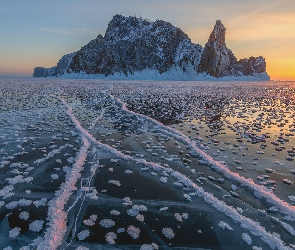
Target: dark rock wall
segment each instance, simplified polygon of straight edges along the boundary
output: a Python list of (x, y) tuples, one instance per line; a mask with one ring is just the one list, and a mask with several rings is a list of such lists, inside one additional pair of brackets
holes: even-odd
[(99, 74), (107, 76), (117, 73), (125, 74), (127, 76), (146, 69), (155, 70), (161, 74), (175, 68), (186, 74), (188, 70), (194, 74), (206, 74), (218, 78), (224, 76), (233, 76), (254, 75), (257, 73), (262, 73), (266, 71), (266, 65), (264, 57), (251, 57), (248, 59), (237, 60), (231, 50), (227, 48), (225, 40), (226, 29), (220, 20), (217, 21), (204, 48), (200, 45), (192, 43), (189, 37), (180, 29), (167, 22), (160, 20), (153, 22), (149, 20), (135, 17), (125, 17), (121, 15), (115, 15), (108, 25), (108, 27), (104, 36), (100, 35), (76, 52), (63, 56), (55, 67), (50, 68), (36, 67), (33, 76), (38, 77), (57, 76), (69, 73), (76, 73)]

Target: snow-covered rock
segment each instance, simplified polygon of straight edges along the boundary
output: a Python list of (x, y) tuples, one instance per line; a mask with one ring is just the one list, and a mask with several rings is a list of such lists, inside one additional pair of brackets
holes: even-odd
[(129, 78), (143, 79), (180, 80), (212, 80), (226, 76), (232, 76), (237, 77), (250, 76), (257, 80), (270, 80), (265, 71), (266, 66), (264, 58), (260, 57), (256, 58), (252, 57), (238, 61), (232, 52), (226, 47), (225, 40), (225, 28), (220, 21), (217, 21), (213, 31), (204, 49), (201, 45), (192, 43), (190, 38), (181, 29), (174, 26), (170, 23), (162, 20), (151, 21), (146, 19), (131, 16), (127, 17), (120, 15), (115, 15), (108, 25), (108, 27), (104, 36), (100, 35), (76, 52), (63, 56), (55, 67), (47, 68), (39, 67), (35, 68), (33, 76), (40, 77), (68, 75), (71, 77), (78, 77), (82, 75), (89, 75), (120, 79)]
[(227, 48), (225, 40), (226, 29), (219, 19), (217, 20), (213, 30), (205, 46), (200, 63), (198, 70), (199, 73), (206, 73), (214, 77), (218, 78), (226, 76), (258, 76), (260, 73), (261, 80), (269, 80), (268, 74), (261, 74), (266, 72), (266, 63), (264, 58), (260, 56), (255, 58), (256, 57), (251, 57), (248, 59), (242, 59), (238, 61), (230, 49)]
[(75, 54), (75, 52), (63, 56), (59, 61), (56, 66), (49, 68), (40, 67), (36, 67), (34, 70), (33, 76), (35, 77), (39, 77), (56, 76), (65, 74), (71, 62), (73, 57)]

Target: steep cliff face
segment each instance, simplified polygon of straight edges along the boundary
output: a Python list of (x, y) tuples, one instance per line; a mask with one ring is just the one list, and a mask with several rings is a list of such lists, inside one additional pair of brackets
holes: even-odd
[(202, 52), (202, 46), (193, 44), (184, 32), (167, 22), (158, 20), (153, 22), (134, 17), (125, 17), (120, 15), (116, 15), (109, 24), (105, 36), (100, 35), (94, 40), (79, 50), (74, 57), (69, 67), (69, 72), (85, 72), (89, 74), (98, 74), (111, 75), (115, 73), (122, 73), (127, 76), (137, 71), (141, 71), (145, 69), (157, 70), (160, 74), (167, 71), (172, 67), (180, 67), (184, 72), (189, 65), (197, 65)]
[(198, 73), (206, 73), (217, 78), (225, 76), (241, 76), (243, 75), (248, 76), (258, 74), (266, 71), (266, 65), (264, 57), (251, 57), (248, 59), (242, 59), (238, 61), (230, 49), (227, 48), (225, 40), (226, 29), (219, 19), (217, 20), (213, 30), (205, 46), (198, 69)]
[(264, 80), (270, 79), (266, 73), (266, 65), (264, 57), (251, 57), (247, 59), (237, 60), (231, 50), (227, 48), (225, 41), (226, 30), (223, 24), (218, 19), (204, 49), (201, 45), (192, 43), (189, 37), (180, 29), (167, 22), (160, 20), (153, 22), (149, 20), (135, 17), (125, 17), (121, 15), (115, 15), (108, 25), (108, 27), (104, 36), (100, 35), (76, 52), (63, 56), (55, 67), (49, 68), (37, 67), (34, 71), (34, 76), (38, 77), (57, 76), (74, 73), (89, 74), (93, 74), (103, 76), (112, 76), (117, 74), (129, 77), (145, 71), (151, 71), (159, 76), (173, 74), (177, 75), (172, 79), (176, 79), (202, 80), (202, 76), (206, 78), (211, 77), (218, 78), (228, 76), (256, 76), (260, 74), (264, 76)]
[(49, 68), (40, 67), (36, 67), (34, 70), (33, 76), (36, 77), (42, 77), (55, 76), (59, 76), (64, 74), (67, 73), (68, 68), (70, 64), (75, 53), (69, 53), (71, 54), (64, 55), (59, 61), (56, 66)]
[(204, 72), (210, 75), (218, 78), (225, 75), (231, 74), (233, 70), (233, 66), (237, 60), (231, 50), (226, 47), (225, 38), (226, 29), (221, 21), (217, 20), (216, 23), (207, 43), (206, 43), (199, 67), (198, 68), (198, 72)]
[(251, 57), (247, 59), (241, 59), (237, 62), (236, 66), (236, 70), (239, 72), (241, 72), (245, 75), (250, 75), (254, 73), (262, 73), (266, 71), (266, 64), (265, 59), (261, 56), (257, 57)]

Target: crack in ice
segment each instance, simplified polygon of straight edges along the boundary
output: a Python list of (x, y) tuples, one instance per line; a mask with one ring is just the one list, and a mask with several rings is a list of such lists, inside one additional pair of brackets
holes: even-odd
[[(56, 97), (64, 104), (67, 109), (67, 113), (70, 117), (75, 126), (80, 132), (83, 138), (86, 138), (94, 144), (103, 149), (106, 150), (120, 158), (128, 161), (129, 160), (133, 161), (139, 164), (143, 164), (155, 170), (163, 170), (172, 174), (173, 177), (177, 179), (183, 183), (187, 186), (191, 187), (195, 190), (199, 197), (202, 197), (206, 202), (210, 204), (218, 210), (222, 212), (226, 215), (231, 218), (236, 222), (240, 223), (242, 228), (249, 230), (252, 234), (258, 236), (269, 245), (273, 249), (277, 248), (281, 250), (292, 249), (287, 246), (285, 246), (284, 242), (278, 237), (274, 235), (269, 232), (263, 227), (258, 223), (242, 215), (234, 208), (228, 205), (224, 202), (213, 196), (213, 194), (207, 192), (202, 188), (198, 186), (190, 179), (186, 176), (177, 171), (173, 170), (174, 169), (164, 167), (157, 163), (147, 161), (143, 159), (137, 159), (131, 156), (123, 154), (122, 152), (108, 145), (98, 141), (85, 129), (83, 128), (81, 124), (72, 113), (72, 109), (70, 105), (65, 101), (59, 97)], [(154, 120), (146, 116), (137, 114), (131, 111), (126, 108), (126, 104), (123, 103), (123, 107), (126, 111), (143, 117), (146, 119)], [(169, 128), (156, 121), (155, 121), (159, 126)], [(110, 95), (110, 97), (114, 98), (117, 102), (122, 103), (122, 102), (115, 98)], [(217, 163), (212, 159), (208, 159), (212, 162)]]
[(113, 100), (119, 104), (124, 111), (128, 113), (152, 122), (161, 128), (160, 130), (167, 135), (171, 136), (175, 138), (185, 144), (190, 146), (195, 153), (200, 157), (210, 164), (217, 170), (222, 173), (227, 177), (238, 182), (243, 185), (264, 197), (270, 202), (275, 205), (279, 208), (285, 213), (291, 215), (295, 218), (295, 207), (284, 201), (278, 198), (275, 194), (271, 193), (268, 189), (257, 184), (251, 179), (248, 179), (238, 174), (231, 171), (225, 166), (219, 162), (214, 160), (213, 158), (196, 146), (195, 142), (192, 142), (189, 137), (178, 131), (165, 125), (150, 117), (130, 111), (127, 107), (127, 104), (121, 101), (121, 100), (106, 92), (102, 92), (109, 96)]

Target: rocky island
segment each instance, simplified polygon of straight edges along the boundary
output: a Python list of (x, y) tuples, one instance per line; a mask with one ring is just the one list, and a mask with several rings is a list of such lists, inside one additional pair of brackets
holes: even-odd
[(65, 55), (60, 59), (56, 66), (50, 68), (38, 67), (34, 69), (33, 77), (76, 77), (81, 78), (88, 77), (118, 79), (159, 80), (270, 80), (266, 72), (266, 64), (265, 59), (261, 56), (238, 60), (230, 49), (227, 48), (225, 40), (226, 28), (218, 19), (204, 48), (198, 44), (194, 44), (188, 36), (180, 29), (167, 22), (161, 20), (151, 21), (146, 19), (134, 17), (127, 17), (120, 15), (115, 15), (108, 25), (108, 27), (104, 36), (100, 35), (76, 52)]

